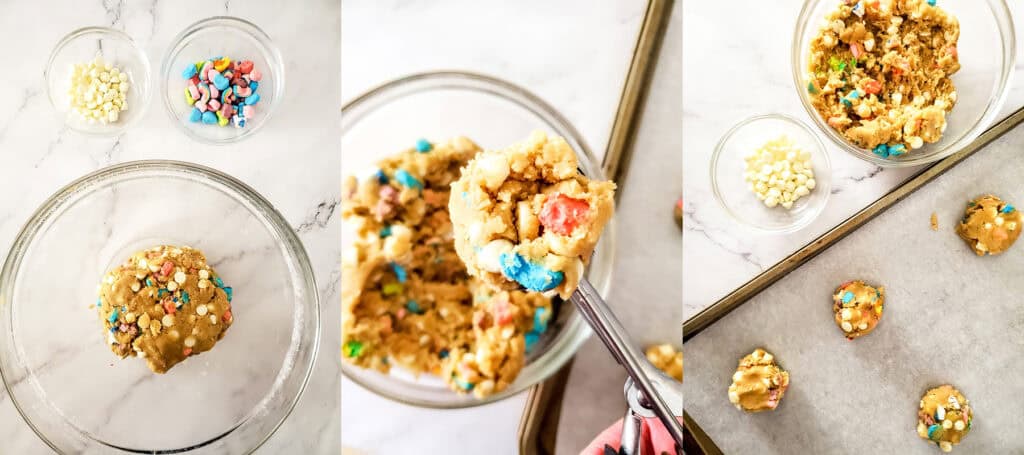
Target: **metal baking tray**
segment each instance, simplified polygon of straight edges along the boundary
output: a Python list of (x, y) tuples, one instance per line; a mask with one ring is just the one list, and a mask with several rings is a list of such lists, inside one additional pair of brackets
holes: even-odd
[[(999, 256), (977, 258), (952, 230), (969, 199), (992, 192), (1010, 201), (1024, 200), (1024, 190), (1019, 185), (1024, 166), (1016, 151), (1024, 144), (1023, 107), (992, 127), (962, 151), (925, 168), (882, 197), (684, 323), (684, 349), (687, 361), (686, 425), (696, 447), (687, 453), (936, 453), (937, 449), (916, 436), (916, 415), (919, 397), (930, 387), (949, 382), (964, 391), (978, 415), (974, 429), (954, 451), (961, 453), (1024, 453), (1024, 433), (1001, 430), (1016, 426), (1024, 401), (1024, 383), (1010, 379), (1024, 372), (1015, 360), (1024, 349), (1024, 309), (1017, 300), (1018, 278), (1024, 267), (1024, 256), (1019, 245)], [(791, 387), (777, 411), (750, 415), (735, 410), (725, 395), (738, 359), (758, 346), (770, 350), (791, 374)], [(886, 311), (877, 329), (870, 335), (848, 343), (831, 320), (831, 294), (837, 284), (850, 279), (861, 279), (887, 287)], [(940, 231), (931, 232), (928, 219), (933, 211), (940, 217)]]

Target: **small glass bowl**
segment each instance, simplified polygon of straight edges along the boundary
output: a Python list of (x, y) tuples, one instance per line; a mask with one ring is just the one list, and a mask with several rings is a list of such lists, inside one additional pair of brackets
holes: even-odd
[[(284, 61), (278, 48), (267, 34), (257, 26), (245, 20), (233, 17), (211, 17), (192, 24), (177, 36), (163, 58), (161, 72), (164, 105), (173, 122), (193, 139), (206, 144), (221, 145), (237, 142), (256, 133), (269, 119), (284, 96), (285, 76)], [(261, 97), (255, 106), (256, 113), (252, 119), (246, 119), (246, 127), (237, 128), (230, 124), (224, 127), (189, 121), (189, 116), (194, 107), (186, 103), (185, 94), (188, 84), (182, 73), (187, 66), (219, 56), (225, 56), (233, 60), (251, 60), (262, 75), (257, 92)]]
[[(440, 71), (410, 75), (376, 87), (345, 104), (342, 110), (342, 155), (343, 175), (366, 175), (363, 170), (372, 168), (378, 160), (413, 146), (418, 139), (443, 140), (460, 135), (468, 137), (483, 148), (503, 147), (526, 138), (533, 131), (538, 129), (564, 137), (577, 154), (582, 172), (592, 179), (604, 179), (599, 162), (591, 153), (579, 133), (556, 111), (544, 101), (516, 85), (487, 76), (466, 72)], [(592, 331), (570, 302), (561, 302), (549, 328), (528, 358), (525, 366), (512, 384), (502, 392), (480, 399), (455, 393), (438, 377), (427, 374), (416, 377), (407, 371), (393, 367), (389, 375), (355, 366), (345, 360), (341, 362), (343, 374), (359, 385), (383, 397), (410, 405), (435, 408), (464, 408), (495, 402), (516, 394), (553, 374), (572, 357)], [(610, 284), (615, 235), (614, 219), (606, 225), (585, 275), (603, 297), (607, 297)], [(344, 249), (353, 239), (352, 226), (343, 225), (342, 243)]]
[(925, 164), (940, 160), (960, 150), (977, 137), (994, 121), (1007, 95), (1015, 59), (1015, 32), (1010, 12), (1004, 0), (990, 0), (963, 2), (943, 1), (940, 6), (959, 20), (961, 33), (957, 48), (961, 69), (951, 77), (958, 97), (955, 105), (947, 115), (947, 128), (940, 141), (922, 147), (895, 158), (881, 158), (869, 150), (853, 145), (827, 124), (812, 105), (807, 88), (807, 73), (810, 41), (817, 35), (825, 16), (842, 0), (806, 0), (797, 20), (791, 51), (792, 75), (799, 98), (814, 123), (839, 148), (857, 157), (881, 166), (902, 167)]
[[(830, 195), (831, 173), (830, 160), (822, 142), (806, 125), (792, 117), (780, 114), (768, 114), (749, 118), (740, 122), (725, 133), (716, 146), (711, 161), (710, 175), (715, 198), (732, 217), (744, 224), (765, 232), (780, 233), (794, 232), (808, 225), (821, 213)], [(793, 140), (797, 147), (810, 153), (816, 185), (809, 195), (798, 199), (789, 210), (779, 206), (768, 208), (756, 196), (744, 179), (745, 158), (767, 142), (783, 135)]]
[[(148, 57), (132, 38), (123, 32), (107, 27), (88, 27), (75, 30), (60, 40), (50, 55), (44, 74), (47, 87), (47, 94), (52, 106), (70, 129), (84, 134), (98, 136), (115, 136), (121, 134), (143, 117), (150, 101), (150, 65)], [(72, 65), (87, 63), (99, 56), (105, 61), (128, 75), (129, 89), (126, 95), (127, 110), (121, 111), (116, 122), (105, 124), (88, 122), (70, 107), (69, 93)]]
[[(193, 164), (167, 161), (127, 162), (88, 174), (58, 191), (35, 212), (18, 235), (0, 273), (0, 371), (9, 395), (28, 425), (58, 453), (249, 453), (267, 440), (289, 414), (305, 388), (315, 360), (320, 333), (319, 300), (311, 266), (303, 246), (283, 217), (253, 189), (223, 173)], [(187, 245), (200, 249), (234, 292), (235, 322), (213, 349), (180, 363), (164, 375), (151, 373), (142, 358), (119, 359), (111, 352), (95, 309), (96, 287), (105, 272), (135, 251), (160, 244)]]

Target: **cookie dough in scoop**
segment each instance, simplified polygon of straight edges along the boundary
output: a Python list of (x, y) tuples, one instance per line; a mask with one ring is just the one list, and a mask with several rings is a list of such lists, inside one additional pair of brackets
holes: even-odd
[(565, 300), (574, 292), (604, 227), (613, 213), (615, 184), (609, 181), (594, 181), (580, 174), (576, 154), (564, 139), (536, 131), (525, 141), (500, 150), (488, 150), (480, 153), (463, 168), (461, 177), (453, 183), (449, 208), (454, 229), (456, 250), (470, 274), (494, 285), (508, 289), (519, 287), (532, 291), (559, 295)]
[(163, 245), (135, 253), (124, 262), (106, 274), (98, 288), (97, 310), (102, 322), (106, 339), (112, 351), (122, 358), (133, 356), (144, 358), (153, 372), (164, 373), (187, 358), (209, 350), (222, 338), (233, 321), (231, 308), (232, 288), (226, 286), (207, 261), (202, 252), (196, 249)]

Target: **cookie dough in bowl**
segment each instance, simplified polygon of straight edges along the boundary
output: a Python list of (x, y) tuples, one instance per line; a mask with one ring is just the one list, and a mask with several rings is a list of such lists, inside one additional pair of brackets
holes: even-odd
[(957, 93), (950, 76), (959, 70), (957, 43), (960, 31), (958, 21), (935, 3), (923, 0), (861, 0), (843, 2), (825, 18), (825, 25), (811, 43), (807, 88), (814, 106), (826, 123), (854, 145), (866, 149), (883, 158), (899, 156), (939, 140), (946, 128), (946, 114), (956, 103)]
[(284, 421), (304, 390), (316, 359), (320, 331), (318, 291), (308, 257), (292, 226), (259, 194), (233, 177), (212, 169), (184, 162), (135, 161), (104, 168), (71, 182), (51, 197), (29, 218), (14, 242), (0, 275), (0, 364), (6, 389), (22, 416), (50, 446), (60, 453), (175, 453), (214, 454), (252, 451)]
[(456, 251), (466, 264), (469, 274), (498, 287), (510, 288), (521, 287), (530, 291), (552, 293), (566, 300), (574, 292), (601, 232), (613, 213), (615, 184), (609, 181), (594, 181), (580, 174), (575, 153), (564, 139), (535, 131), (524, 141), (504, 149), (488, 150), (477, 155), (462, 171), (461, 177), (453, 183), (449, 205), (454, 231)]
[(467, 138), (459, 137), (444, 142), (417, 141), (417, 146), (380, 160), (377, 168), (361, 177), (349, 176), (343, 184), (342, 218), (357, 233), (354, 242), (346, 247), (342, 264), (343, 357), (346, 362), (387, 373), (395, 366), (417, 375), (425, 373), (438, 376), (452, 390), (482, 398), (504, 391), (526, 364), (526, 358), (546, 330), (553, 311), (551, 299), (540, 294), (514, 290), (497, 290), (467, 274), (466, 268), (456, 254), (448, 208), (449, 191), (461, 168), (481, 149)]
[(1007, 95), (1016, 56), (1014, 26), (1006, 0), (980, 0), (972, 2), (941, 0), (805, 0), (797, 19), (791, 51), (791, 72), (797, 96), (820, 131), (839, 148), (859, 158), (886, 167), (903, 167), (931, 163), (965, 148), (999, 118), (1001, 106)]
[(231, 307), (233, 289), (224, 285), (223, 281), (208, 264), (202, 252), (186, 246), (180, 247), (161, 245), (134, 254), (116, 268), (107, 273), (98, 288), (97, 311), (103, 324), (105, 337), (112, 351), (121, 358), (132, 356), (143, 358), (154, 373), (163, 373), (187, 358), (210, 350), (224, 335), (234, 320)]

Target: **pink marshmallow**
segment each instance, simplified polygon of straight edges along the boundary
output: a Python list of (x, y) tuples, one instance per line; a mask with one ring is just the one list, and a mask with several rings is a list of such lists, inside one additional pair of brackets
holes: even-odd
[(195, 108), (199, 109), (200, 112), (206, 112), (207, 110), (207, 104), (202, 101), (196, 101), (194, 105)]
[(262, 78), (262, 74), (259, 70), (253, 69), (250, 73), (249, 75), (251, 80), (254, 81), (260, 81)]
[(216, 69), (211, 66), (207, 73), (207, 80), (212, 81), (210, 82), (214, 81), (215, 77), (215, 76), (220, 74)]
[(255, 106), (251, 105), (246, 105), (242, 108), (243, 116), (247, 119), (252, 117), (255, 113)]
[(207, 81), (207, 72), (213, 67), (211, 62), (207, 61), (202, 66), (199, 72), (200, 79), (204, 81)]
[(192, 99), (196, 99), (200, 98), (200, 96), (198, 88), (194, 85), (189, 85), (188, 90)]
[(214, 111), (219, 110), (221, 105), (220, 102), (215, 99), (211, 99), (208, 103), (210, 110)]
[(211, 98), (215, 98), (219, 97), (220, 93), (218, 89), (215, 86), (211, 85), (209, 86), (210, 94)]

